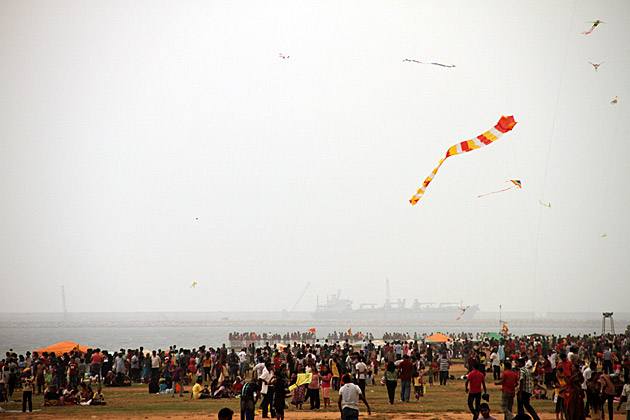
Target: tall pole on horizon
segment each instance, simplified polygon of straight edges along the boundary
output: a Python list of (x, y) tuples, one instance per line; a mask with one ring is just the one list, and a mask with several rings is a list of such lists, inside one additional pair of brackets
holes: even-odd
[(65, 320), (67, 317), (67, 310), (65, 294), (65, 290), (63, 285), (61, 286), (62, 296), (62, 306), (64, 317)]

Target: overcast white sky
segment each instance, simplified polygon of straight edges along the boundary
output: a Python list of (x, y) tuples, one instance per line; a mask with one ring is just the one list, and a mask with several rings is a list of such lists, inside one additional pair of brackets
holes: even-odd
[[(630, 200), (627, 193), (630, 118), (630, 2), (624, 1), (156, 1), (0, 1), (0, 312), (61, 311), (61, 285), (65, 286), (69, 311), (290, 310), (311, 282), (297, 309), (312, 310), (319, 299), (338, 290), (356, 303), (385, 301), (385, 279), (390, 281), (392, 298), (479, 303), (482, 310), (547, 311), (627, 311), (630, 288)], [(490, 147), (448, 159), (416, 207), (408, 200), (451, 145), (483, 133), (503, 115), (514, 115), (519, 124)], [(520, 179), (524, 188), (477, 199), (482, 194), (503, 188), (509, 179)], [(457, 65), (451, 68), (403, 62), (403, 58)], [(589, 35), (582, 35), (596, 18), (605, 21)], [(589, 62), (603, 63), (596, 73)]]

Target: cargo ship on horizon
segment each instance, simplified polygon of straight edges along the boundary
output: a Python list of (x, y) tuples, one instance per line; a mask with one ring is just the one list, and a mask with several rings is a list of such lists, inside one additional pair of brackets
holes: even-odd
[(447, 303), (419, 302), (416, 298), (411, 306), (407, 307), (406, 299), (397, 299), (394, 303), (388, 298), (382, 306), (372, 303), (362, 303), (357, 310), (352, 307), (353, 302), (349, 299), (342, 299), (340, 291), (336, 294), (328, 295), (325, 302), (321, 303), (317, 302), (316, 310), (310, 314), (316, 319), (324, 319), (377, 320), (400, 321), (405, 320), (426, 321), (436, 320), (434, 321), (465, 320), (472, 319), (479, 308), (478, 304), (465, 306), (461, 303), (445, 302)]

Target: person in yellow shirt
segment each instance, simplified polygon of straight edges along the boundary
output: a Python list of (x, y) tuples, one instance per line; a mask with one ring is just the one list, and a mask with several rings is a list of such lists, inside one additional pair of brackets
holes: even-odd
[(567, 384), (564, 376), (561, 369), (557, 369), (556, 376), (556, 380), (554, 384), (554, 399), (556, 403), (555, 411), (557, 420), (564, 420), (564, 414), (566, 410), (565, 403), (565, 396), (567, 388)]
[(203, 378), (199, 377), (196, 382), (192, 389), (191, 398), (198, 399), (204, 399), (211, 398), (211, 394), (208, 392), (204, 392), (204, 389), (201, 384), (202, 384)]
[(338, 362), (338, 356), (334, 353), (333, 356), (330, 360), (330, 371), (332, 375), (332, 387), (335, 391), (339, 390), (340, 386), (340, 374)]
[(211, 357), (209, 353), (204, 354), (203, 365), (203, 380), (206, 381), (211, 381), (212, 377), (211, 376), (212, 361)]
[(417, 401), (421, 398), (420, 397), (424, 395), (424, 391), (423, 386), (424, 388), (423, 379), (423, 372), (421, 371), (417, 371), (412, 374), (413, 379), (413, 383), (415, 396)]

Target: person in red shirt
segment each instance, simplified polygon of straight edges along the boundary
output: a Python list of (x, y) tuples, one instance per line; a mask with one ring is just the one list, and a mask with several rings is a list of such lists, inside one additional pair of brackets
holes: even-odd
[(101, 376), (101, 366), (104, 358), (102, 353), (100, 353), (100, 349), (98, 347), (92, 355), (90, 360), (91, 364), (90, 372), (91, 372), (92, 377), (98, 375), (100, 380)]
[(474, 365), (478, 362), (478, 359), (477, 354), (475, 349), (475, 352), (471, 353), (471, 356), (468, 358), (467, 363), (468, 372), (470, 372), (474, 369)]
[(413, 366), (409, 359), (409, 356), (405, 354), (403, 357), (402, 361), (398, 367), (400, 380), (401, 380), (401, 392), (400, 394), (402, 402), (409, 402), (410, 395), (411, 389), (411, 385)]
[(563, 352), (564, 353), (560, 353), (560, 357), (561, 361), (559, 367), (563, 370), (563, 374), (565, 378), (570, 378), (572, 375), (572, 371), (573, 363), (568, 359), (567, 355)]
[(511, 370), (511, 362), (507, 360), (504, 364), (505, 369), (501, 375), (500, 380), (495, 382), (496, 385), (501, 385), (502, 392), (501, 407), (505, 420), (511, 420), (515, 417), (512, 412), (516, 386), (519, 377), (518, 374)]
[(467, 376), (465, 386), (465, 390), (468, 395), (468, 406), (473, 416), (473, 420), (477, 419), (479, 415), (479, 407), (481, 402), (482, 388), (483, 386), (483, 394), (487, 393), (485, 381), (485, 377), (479, 370), (479, 363), (475, 363), (471, 372)]
[(69, 387), (71, 388), (75, 386), (78, 386), (78, 363), (77, 363), (75, 358), (73, 356), (68, 363), (67, 368), (69, 383)]

